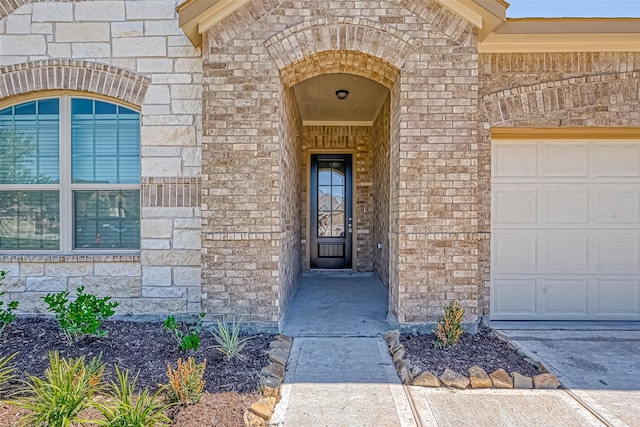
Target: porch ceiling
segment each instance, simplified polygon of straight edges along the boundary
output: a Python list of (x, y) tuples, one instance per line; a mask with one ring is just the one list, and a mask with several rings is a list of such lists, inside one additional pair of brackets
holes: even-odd
[[(316, 124), (328, 124), (332, 122), (360, 122), (364, 125), (371, 125), (376, 118), (388, 94), (388, 89), (372, 80), (359, 76), (348, 74), (325, 74), (303, 81), (293, 87), (294, 93), (301, 117), (304, 123), (309, 125)], [(341, 89), (349, 90), (349, 97), (343, 101), (338, 99), (335, 92)]]

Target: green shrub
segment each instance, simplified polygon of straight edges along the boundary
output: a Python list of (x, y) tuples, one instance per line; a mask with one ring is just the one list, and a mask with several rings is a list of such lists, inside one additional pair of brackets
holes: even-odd
[(442, 320), (438, 321), (437, 327), (433, 332), (436, 334), (437, 338), (434, 342), (434, 347), (439, 348), (453, 346), (457, 345), (459, 339), (464, 332), (464, 330), (461, 324), (464, 315), (464, 311), (457, 302), (453, 301), (443, 308), (444, 310), (444, 316)]
[(176, 369), (173, 369), (168, 363), (167, 368), (167, 376), (169, 380), (169, 384), (165, 387), (167, 391), (169, 402), (174, 403), (192, 404), (199, 402), (203, 391), (205, 382), (203, 377), (206, 366), (206, 358), (201, 364), (197, 364), (193, 357), (189, 357), (185, 363), (179, 357)]
[(240, 355), (250, 337), (240, 339), (240, 323), (233, 321), (230, 327), (228, 322), (223, 322), (218, 319), (217, 324), (213, 331), (214, 339), (219, 344), (214, 347), (228, 358), (234, 358)]
[(199, 348), (201, 339), (200, 335), (202, 331), (202, 323), (207, 313), (200, 313), (196, 324), (192, 325), (188, 325), (184, 323), (176, 321), (175, 316), (170, 315), (164, 322), (164, 328), (171, 333), (181, 349), (186, 351), (191, 350), (197, 351)]
[(162, 412), (172, 406), (171, 404), (164, 404), (159, 395), (161, 390), (152, 395), (146, 387), (138, 396), (134, 397), (138, 375), (130, 382), (128, 372), (123, 372), (115, 365), (118, 382), (112, 382), (109, 387), (108, 400), (104, 403), (96, 403), (95, 407), (100, 411), (105, 419), (94, 421), (98, 425), (109, 427), (163, 427), (171, 425), (171, 420)]
[[(6, 308), (4, 306), (4, 301), (0, 300), (0, 336), (7, 325), (14, 321), (15, 317), (14, 311), (18, 308), (19, 304), (17, 301), (11, 301), (7, 303)], [(0, 270), (0, 287), (2, 284), (2, 282), (5, 278), (8, 272)], [(0, 292), (0, 298), (4, 296), (5, 292)]]
[(21, 397), (13, 403), (29, 411), (19, 420), (19, 426), (30, 427), (69, 427), (73, 425), (86, 422), (86, 420), (79, 419), (79, 413), (92, 406), (92, 397), (102, 389), (102, 376), (105, 369), (100, 357), (91, 359), (90, 363), (85, 363), (85, 358), (81, 357), (77, 359), (61, 359), (58, 352), (49, 352), (49, 358), (50, 366), (44, 371), (45, 380), (29, 374), (25, 389), (21, 389)]
[(118, 306), (118, 302), (109, 302), (110, 297), (99, 298), (93, 294), (84, 294), (84, 286), (77, 288), (77, 298), (73, 301), (69, 301), (69, 291), (53, 294), (47, 294), (43, 299), (47, 304), (49, 310), (55, 313), (55, 318), (58, 322), (69, 344), (73, 343), (88, 335), (100, 338), (105, 336), (107, 332), (100, 328), (102, 322), (116, 313), (114, 309)]

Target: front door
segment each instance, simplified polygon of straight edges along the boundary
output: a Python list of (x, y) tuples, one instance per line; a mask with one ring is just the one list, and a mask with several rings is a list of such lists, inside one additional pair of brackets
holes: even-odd
[(348, 154), (333, 155), (315, 154), (311, 156), (310, 199), (310, 268), (325, 269), (348, 269), (352, 267), (352, 233), (353, 229), (352, 212), (352, 156)]

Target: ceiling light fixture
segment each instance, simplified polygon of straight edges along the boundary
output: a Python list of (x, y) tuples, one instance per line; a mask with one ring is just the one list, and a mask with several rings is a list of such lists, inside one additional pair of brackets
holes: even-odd
[(346, 100), (349, 95), (349, 91), (344, 89), (340, 89), (335, 92), (336, 97), (340, 100)]

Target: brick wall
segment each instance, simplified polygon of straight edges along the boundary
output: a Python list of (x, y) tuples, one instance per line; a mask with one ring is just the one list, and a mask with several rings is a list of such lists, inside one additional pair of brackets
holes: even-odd
[(196, 313), (200, 311), (200, 206), (202, 61), (199, 50), (195, 49), (179, 27), (175, 9), (180, 0), (55, 2), (47, 1), (0, 0), (0, 101), (3, 106), (18, 102), (23, 94), (62, 89), (106, 96), (138, 107), (141, 113), (141, 251), (123, 255), (103, 253), (37, 254), (18, 256), (8, 253), (0, 254), (0, 269), (10, 270), (10, 298), (19, 299), (23, 312), (42, 312), (41, 294), (52, 291), (73, 290), (80, 284), (85, 284), (90, 291), (111, 296), (120, 303), (118, 314)]
[[(390, 99), (388, 96), (372, 127), (372, 141), (373, 161), (372, 167), (373, 199), (372, 207), (373, 237), (373, 268), (376, 274), (386, 286), (389, 286), (389, 211), (390, 185), (390, 132), (391, 126)], [(377, 244), (382, 245), (380, 249)]]

